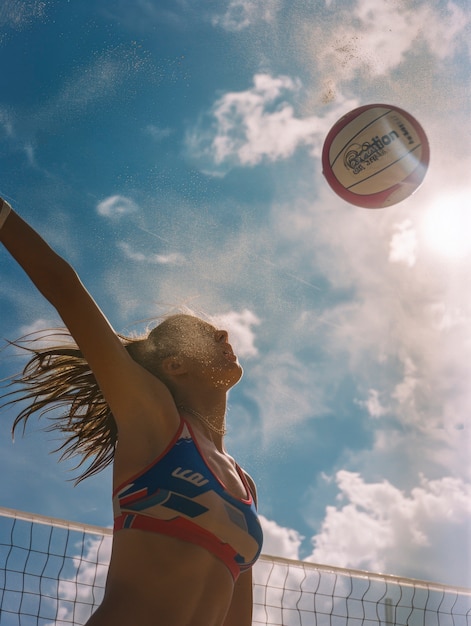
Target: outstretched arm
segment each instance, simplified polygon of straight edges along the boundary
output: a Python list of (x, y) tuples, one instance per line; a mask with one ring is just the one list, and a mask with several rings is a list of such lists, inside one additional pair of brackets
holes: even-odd
[(57, 310), (66, 324), (74, 326), (74, 313), (71, 298), (86, 298), (86, 290), (81, 284), (73, 268), (49, 246), (35, 230), (30, 226), (12, 209), (8, 209), (9, 205), (4, 203), (0, 213), (0, 219), (3, 223), (0, 232), (0, 240), (13, 257), (23, 269), (41, 293)]
[(0, 240), (13, 257), (20, 265), (38, 289), (55, 308), (80, 348), (94, 373), (105, 397), (119, 424), (120, 415), (136, 414), (136, 402), (155, 402), (154, 420), (171, 405), (171, 397), (166, 387), (157, 379), (132, 360), (106, 318), (83, 285), (71, 265), (55, 252), (34, 229), (27, 224), (21, 217), (0, 199)]

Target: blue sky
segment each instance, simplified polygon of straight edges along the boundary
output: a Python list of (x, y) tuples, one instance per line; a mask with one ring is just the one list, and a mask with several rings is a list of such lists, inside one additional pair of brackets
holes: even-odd
[[(230, 395), (228, 449), (257, 480), (268, 554), (470, 586), (471, 473), (469, 464), (471, 388), (471, 284), (469, 101), (471, 11), (467, 2), (353, 0), (349, 1), (225, 0), (220, 2), (143, 0), (28, 1), (3, 0), (0, 15), (0, 191), (73, 265), (118, 332), (140, 332), (152, 318), (182, 308), (207, 317), (228, 328), (246, 375)], [(337, 199), (322, 177), (320, 157), (323, 141), (332, 124), (350, 109), (373, 102), (384, 102), (405, 108), (420, 121), (429, 138), (432, 159), (424, 183), (414, 196), (386, 210), (365, 210)], [(12, 445), (9, 432), (14, 413), (4, 410), (0, 422), (0, 505), (105, 526), (112, 524), (109, 471), (74, 488), (66, 465), (47, 453), (56, 445), (35, 421)], [(2, 249), (0, 256), (1, 337), (13, 339), (29, 331), (59, 324), (55, 314)], [(23, 360), (7, 349), (1, 353), (0, 378), (19, 370)]]

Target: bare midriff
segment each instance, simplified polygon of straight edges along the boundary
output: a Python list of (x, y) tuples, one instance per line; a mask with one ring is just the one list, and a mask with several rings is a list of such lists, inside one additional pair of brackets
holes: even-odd
[(115, 534), (104, 599), (100, 607), (87, 623), (87, 626), (126, 626), (133, 624), (140, 626), (222, 626), (231, 602), (234, 585), (233, 577), (224, 563), (203, 548), (181, 540), (137, 530), (122, 530)]

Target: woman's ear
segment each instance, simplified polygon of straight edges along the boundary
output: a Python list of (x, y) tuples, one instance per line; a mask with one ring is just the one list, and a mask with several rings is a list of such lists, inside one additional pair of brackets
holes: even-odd
[(187, 367), (182, 358), (175, 356), (171, 356), (165, 358), (162, 362), (161, 367), (163, 371), (166, 376), (174, 377), (182, 375), (187, 373)]

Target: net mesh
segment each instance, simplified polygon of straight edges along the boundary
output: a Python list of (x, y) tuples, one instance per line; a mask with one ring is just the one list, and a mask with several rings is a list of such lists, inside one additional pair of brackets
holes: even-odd
[[(254, 568), (254, 610), (253, 625), (276, 626), (471, 626), (471, 590), (377, 574), (317, 565), (302, 561), (292, 561), (263, 555)], [(101, 602), (111, 549), (111, 530), (68, 522), (0, 508), (0, 626), (59, 626), (84, 624)]]

